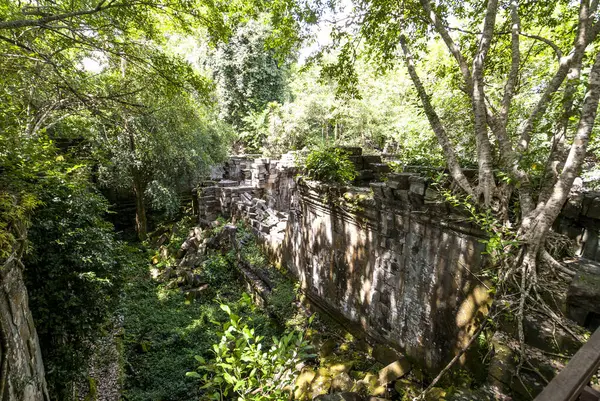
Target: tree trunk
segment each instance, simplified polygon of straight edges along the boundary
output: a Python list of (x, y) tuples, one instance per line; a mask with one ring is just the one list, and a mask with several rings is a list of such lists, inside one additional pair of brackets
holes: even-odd
[(459, 163), (452, 144), (434, 108), (430, 101), (430, 97), (426, 90), (417, 73), (411, 51), (410, 51), (406, 37), (402, 34), (399, 41), (405, 57), (404, 58), (409, 74), (421, 101), (422, 105), (431, 127), (434, 132), (443, 151), (448, 168), (452, 177), (463, 190), (468, 194), (473, 196), (474, 192), (463, 171)]
[(489, 0), (486, 13), (483, 30), (479, 43), (479, 49), (473, 60), (472, 73), (473, 94), (471, 99), (474, 119), (474, 126), (477, 151), (478, 171), (478, 181), (477, 196), (483, 198), (483, 202), (485, 206), (490, 206), (493, 193), (496, 187), (493, 172), (493, 161), (491, 144), (488, 135), (488, 128), (484, 86), (484, 66), (488, 51), (491, 45), (498, 6), (498, 0)]
[[(21, 239), (10, 256), (0, 268), (0, 401), (49, 401), (41, 351), (31, 312), (28, 303), (28, 296), (23, 277), (23, 267), (21, 259), (25, 246), (25, 241)], [(21, 228), (14, 236), (25, 238), (25, 229)]]
[[(136, 199), (136, 231), (140, 240), (143, 241), (147, 238), (147, 225), (146, 212), (144, 198), (144, 194), (146, 187), (146, 183), (141, 172), (139, 167), (135, 165), (131, 167), (131, 175), (132, 177), (134, 194)], [(124, 119), (124, 126), (129, 136), (129, 145), (132, 159), (135, 157), (136, 145), (133, 131), (130, 130), (127, 118), (126, 116)], [(124, 78), (124, 72), (125, 64), (122, 59), (122, 65), (123, 71), (122, 75)]]
[(587, 147), (596, 117), (598, 105), (600, 98), (600, 52), (595, 57), (595, 61), (590, 73), (589, 86), (585, 96), (577, 131), (564, 166), (560, 175), (547, 201), (540, 207), (540, 211), (533, 222), (529, 235), (529, 243), (543, 242), (551, 226), (559, 214), (568, 196), (573, 183), (579, 172), (586, 155)]
[(132, 174), (134, 190), (136, 201), (136, 229), (138, 237), (141, 241), (145, 240), (147, 236), (147, 223), (145, 203), (144, 199), (145, 185), (138, 171), (135, 168)]

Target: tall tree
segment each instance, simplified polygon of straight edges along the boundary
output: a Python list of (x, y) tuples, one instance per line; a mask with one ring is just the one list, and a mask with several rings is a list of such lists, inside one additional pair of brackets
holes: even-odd
[[(520, 291), (517, 313), (522, 317), (526, 301), (538, 285), (537, 275), (553, 269), (569, 272), (549, 255), (545, 245), (552, 233), (552, 224), (558, 215), (581, 168), (594, 126), (600, 93), (600, 56), (598, 52), (598, 2), (593, 0), (569, 1), (521, 2), (517, 0), (477, 2), (435, 2), (428, 0), (397, 2), (382, 0), (355, 1), (354, 25), (347, 24), (337, 37), (343, 44), (339, 61), (349, 66), (358, 41), (349, 39), (357, 35), (363, 39), (372, 57), (384, 68), (403, 60), (425, 113), (443, 151), (449, 172), (456, 186), (480, 207), (493, 210), (505, 229), (515, 233), (520, 245), (513, 247), (512, 262), (499, 273), (503, 282), (512, 282)], [(461, 133), (475, 139), (478, 174), (476, 182), (469, 181), (458, 161), (455, 145), (448, 134), (448, 122), (441, 119), (423, 74), (424, 67), (419, 64), (419, 56), (433, 40), (444, 43), (455, 64), (447, 72), (454, 76), (456, 94), (465, 98), (470, 106), (472, 131)], [(538, 175), (534, 160), (546, 167), (543, 176)], [(519, 321), (519, 335), (523, 340), (523, 326)], [(515, 214), (509, 207), (518, 208)]]
[(189, 190), (209, 167), (225, 156), (229, 135), (229, 126), (218, 119), (209, 100), (211, 85), (196, 76), (187, 64), (182, 64), (178, 75), (181, 80), (187, 73), (189, 90), (181, 91), (169, 83), (164, 84), (158, 83), (133, 68), (122, 68), (119, 72), (119, 85), (124, 87), (123, 91), (131, 94), (121, 98), (127, 102), (104, 111), (107, 117), (97, 123), (97, 134), (93, 146), (99, 150), (99, 178), (103, 186), (133, 190), (136, 201), (136, 228), (140, 239), (145, 239), (147, 230), (146, 209), (149, 201), (157, 209), (164, 209), (171, 213), (179, 209), (178, 191)]
[(212, 61), (222, 117), (238, 129), (243, 130), (245, 125), (244, 119), (253, 112), (262, 111), (271, 102), (283, 102), (286, 90), (286, 73), (287, 69), (284, 63), (279, 61), (275, 50), (268, 47), (274, 29), (264, 18), (260, 20), (250, 20), (237, 27), (229, 41), (218, 46)]

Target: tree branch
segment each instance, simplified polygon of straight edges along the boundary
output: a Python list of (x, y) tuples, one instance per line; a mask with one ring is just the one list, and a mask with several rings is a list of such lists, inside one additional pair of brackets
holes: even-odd
[(567, 198), (573, 183), (578, 174), (585, 157), (591, 133), (597, 113), (598, 103), (600, 99), (600, 51), (595, 56), (595, 60), (590, 73), (589, 86), (584, 99), (579, 122), (576, 133), (564, 166), (547, 202), (541, 208), (541, 210), (535, 220), (531, 236), (534, 241), (544, 238), (552, 223), (561, 211), (563, 205)]
[(568, 56), (562, 57), (559, 62), (559, 67), (555, 74), (548, 84), (544, 92), (522, 127), (517, 150), (522, 155), (528, 148), (535, 122), (546, 110), (552, 98), (566, 78), (570, 68), (583, 54), (587, 45), (593, 41), (598, 33), (598, 29), (593, 29), (590, 18), (588, 5), (586, 0), (581, 0), (577, 33), (574, 43), (573, 48)]
[(424, 109), (425, 113), (445, 155), (445, 159), (452, 177), (463, 190), (469, 195), (474, 196), (474, 191), (463, 172), (459, 164), (452, 144), (437, 114), (430, 101), (430, 97), (427, 93), (416, 71), (412, 55), (408, 47), (407, 41), (405, 35), (400, 35), (400, 42), (405, 58), (405, 62), (411, 78), (416, 89)]
[(563, 56), (562, 52), (558, 46), (555, 43), (548, 39), (538, 35), (533, 34), (529, 34), (519, 31), (518, 34), (522, 36), (540, 41), (546, 44), (552, 48), (556, 55), (559, 62)]
[(518, 0), (512, 0), (510, 5), (511, 11), (511, 65), (508, 77), (504, 88), (504, 92), (497, 121), (498, 126), (496, 135), (499, 142), (501, 151), (504, 159), (512, 157), (513, 149), (507, 134), (506, 128), (511, 105), (515, 92), (520, 65), (519, 33), (520, 29), (520, 18), (518, 12)]
[(484, 81), (483, 77), (484, 69), (484, 65), (491, 43), (498, 7), (498, 0), (488, 0), (484, 21), (483, 32), (480, 39), (478, 49), (473, 61), (472, 74), (473, 91), (472, 102), (474, 117), (474, 125), (477, 145), (478, 173), (479, 178), (478, 189), (478, 194), (483, 195), (483, 201), (486, 206), (491, 204), (492, 193), (495, 188), (495, 183), (493, 175), (493, 166), (491, 146), (488, 135), (487, 112), (487, 108), (485, 102)]
[(14, 29), (26, 27), (39, 26), (52, 22), (65, 20), (74, 17), (95, 14), (110, 8), (121, 7), (127, 6), (127, 4), (121, 3), (116, 4), (112, 2), (104, 6), (105, 0), (102, 0), (97, 6), (92, 9), (82, 10), (58, 14), (48, 16), (36, 19), (27, 19), (8, 21), (0, 22), (0, 30)]
[(429, 19), (434, 25), (435, 30), (439, 33), (449, 50), (457, 62), (461, 71), (466, 86), (467, 92), (470, 97), (472, 96), (473, 86), (471, 72), (465, 59), (459, 49), (450, 36), (446, 27), (442, 22), (441, 17), (437, 15), (437, 14), (432, 7), (430, 0), (420, 0), (422, 6), (427, 14)]

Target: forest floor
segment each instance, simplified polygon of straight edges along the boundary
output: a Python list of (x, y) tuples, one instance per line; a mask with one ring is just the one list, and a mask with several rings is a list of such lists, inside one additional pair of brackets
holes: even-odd
[[(285, 327), (266, 310), (248, 305), (246, 289), (237, 269), (232, 252), (225, 249), (212, 249), (207, 251), (201, 263), (193, 269), (194, 274), (203, 284), (203, 291), (191, 297), (178, 278), (164, 278), (164, 271), (176, 263), (174, 257), (191, 226), (189, 217), (174, 226), (168, 240), (163, 246), (148, 249), (128, 277), (123, 302), (118, 315), (122, 317), (120, 336), (122, 383), (121, 396), (124, 401), (177, 401), (198, 400), (201, 394), (199, 379), (186, 377), (186, 373), (194, 370), (199, 366), (195, 356), (199, 355), (209, 360), (213, 358), (212, 345), (218, 342), (218, 324), (229, 319), (219, 305), (226, 304), (236, 313), (250, 320), (258, 332), (267, 338), (281, 334)], [(280, 277), (282, 291), (288, 291), (282, 298), (285, 302), (294, 300), (293, 284), (288, 278)], [(262, 255), (256, 254), (254, 259), (261, 259)]]
[[(225, 240), (193, 252), (192, 264), (182, 268), (182, 245), (200, 231), (188, 218), (169, 229), (168, 239), (159, 246), (148, 247), (138, 253), (138, 260), (129, 274), (114, 341), (109, 338), (99, 350), (109, 360), (119, 360), (118, 364), (105, 363), (98, 373), (104, 377), (96, 379), (94, 400), (115, 401), (120, 398), (111, 391), (105, 391), (100, 382), (119, 382), (121, 401), (187, 401), (203, 399), (202, 381), (185, 375), (198, 369), (197, 355), (207, 361), (214, 359), (213, 344), (219, 343), (221, 326), (230, 319), (221, 306), (225, 304), (267, 340), (300, 329), (312, 345), (316, 358), (305, 361), (299, 371), (295, 399), (310, 400), (319, 395), (340, 391), (351, 391), (393, 400), (413, 399), (423, 388), (423, 374), (416, 368), (383, 387), (376, 380), (389, 362), (401, 357), (389, 348), (370, 344), (352, 335), (331, 318), (310, 305), (293, 279), (270, 264), (248, 230), (243, 225), (238, 225), (236, 236), (238, 254)], [(248, 294), (250, 287), (240, 272), (240, 253), (243, 261), (271, 288), (269, 294), (260, 307), (255, 305), (256, 293)], [(224, 224), (223, 219), (218, 227), (202, 231), (203, 245), (218, 238)], [(186, 278), (192, 275), (196, 288), (189, 289)], [(118, 351), (119, 357), (115, 359), (113, 351)]]

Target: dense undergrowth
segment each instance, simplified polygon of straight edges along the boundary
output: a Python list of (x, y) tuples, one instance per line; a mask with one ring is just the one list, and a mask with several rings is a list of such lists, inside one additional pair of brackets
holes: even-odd
[[(125, 289), (125, 298), (119, 313), (124, 317), (122, 365), (124, 380), (122, 395), (124, 400), (282, 400), (286, 399), (309, 400), (320, 394), (339, 391), (354, 391), (364, 395), (380, 395), (392, 400), (411, 399), (423, 390), (424, 376), (416, 367), (392, 387), (378, 385), (377, 374), (398, 355), (392, 350), (371, 345), (363, 338), (353, 336), (326, 315), (315, 312), (293, 279), (271, 265), (248, 228), (239, 222), (234, 229), (237, 246), (232, 246), (230, 239), (223, 231), (226, 222), (222, 219), (210, 229), (204, 230), (201, 236), (208, 242), (213, 241), (213, 247), (206, 250), (202, 261), (192, 270), (202, 283), (208, 284), (199, 296), (189, 297), (179, 281), (164, 279), (166, 272), (178, 262), (175, 258), (192, 223), (188, 218), (175, 225), (167, 242), (157, 249), (146, 251), (130, 274)], [(247, 283), (241, 279), (240, 265), (251, 269), (270, 289), (257, 306), (258, 294), (247, 294)], [(454, 376), (451, 382), (469, 387), (474, 384)]]
[[(268, 310), (257, 308), (251, 301), (237, 272), (235, 256), (231, 250), (211, 250), (197, 271), (202, 281), (209, 285), (200, 298), (190, 299), (172, 282), (157, 280), (156, 275), (165, 264), (150, 265), (149, 261), (158, 255), (159, 251), (148, 253), (145, 261), (140, 261), (132, 271), (125, 289), (125, 298), (120, 312), (124, 318), (123, 330), (124, 345), (123, 366), (125, 375), (123, 398), (127, 400), (197, 400), (205, 391), (200, 389), (200, 383), (192, 377), (186, 377), (186, 373), (197, 369), (198, 363), (195, 356), (209, 361), (214, 357), (213, 344), (220, 342), (218, 332), (230, 319), (220, 305), (228, 305), (228, 310), (251, 324), (255, 331), (265, 338), (282, 335), (286, 327), (275, 320)], [(292, 283), (282, 276), (277, 278), (282, 284), (274, 298), (275, 304), (283, 302), (279, 311), (291, 311), (291, 302), (294, 297)], [(244, 251), (254, 263), (267, 263), (254, 244), (250, 244)], [(171, 237), (171, 242), (164, 247), (173, 251), (182, 243), (176, 231)]]

